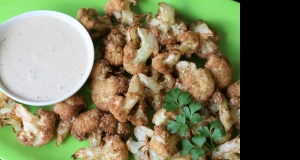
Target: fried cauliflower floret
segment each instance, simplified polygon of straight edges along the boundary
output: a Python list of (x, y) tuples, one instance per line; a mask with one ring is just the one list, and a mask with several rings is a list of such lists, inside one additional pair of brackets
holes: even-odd
[(181, 137), (177, 134), (172, 135), (166, 130), (165, 126), (154, 126), (154, 133), (149, 143), (151, 149), (160, 156), (164, 158), (164, 159), (169, 158), (175, 155), (179, 151), (176, 145), (181, 141)]
[(233, 97), (235, 98), (231, 98), (228, 103), (228, 106), (231, 118), (232, 123), (234, 124), (237, 129), (240, 129), (240, 98)]
[(216, 54), (219, 48), (218, 45), (219, 39), (220, 41), (220, 37), (216, 32), (216, 31), (211, 30), (205, 22), (201, 20), (196, 20), (196, 21), (190, 24), (189, 25), (188, 29), (198, 34), (199, 36), (200, 46), (196, 52), (196, 55), (201, 58), (207, 58), (209, 55)]
[(142, 84), (145, 86), (146, 98), (146, 100), (156, 111), (162, 108), (162, 106), (164, 99), (166, 91), (168, 91), (175, 86), (175, 79), (170, 74), (164, 75), (163, 76), (163, 81), (160, 81), (161, 77), (162, 77), (161, 74), (153, 72), (158, 72), (152, 69), (152, 76), (149, 77), (144, 74), (140, 73), (138, 73), (139, 76)]
[(21, 130), (22, 126), (22, 119), (16, 115), (13, 111), (14, 107), (15, 109), (16, 102), (12, 99), (2, 92), (0, 92), (0, 128), (2, 128), (4, 124), (5, 125), (12, 125), (13, 127), (13, 132), (17, 132)]
[(223, 125), (226, 132), (228, 132), (233, 125), (231, 118), (229, 109), (228, 108), (228, 102), (224, 95), (221, 92), (217, 91), (213, 93), (209, 101), (208, 107), (212, 113), (212, 115), (216, 114), (219, 116), (220, 120)]
[(21, 130), (17, 133), (17, 139), (22, 145), (38, 147), (48, 143), (49, 142), (54, 138), (54, 134), (56, 119), (56, 115), (54, 112), (45, 110), (46, 109), (41, 108), (37, 110), (37, 115), (35, 115), (30, 112), (24, 107), (20, 104), (16, 104), (15, 109), (14, 107), (13, 111), (16, 115), (22, 119), (23, 126)]
[(226, 94), (229, 98), (233, 98), (235, 97), (240, 98), (240, 79), (238, 80), (232, 84), (228, 86), (227, 91), (226, 89)]
[(109, 105), (110, 103), (109, 109), (110, 111), (115, 117), (117, 119), (121, 122), (126, 122), (128, 119), (129, 114), (133, 107), (137, 104), (141, 104), (145, 97), (145, 93), (139, 77), (136, 73), (130, 80), (128, 90), (125, 96), (126, 97), (120, 96), (115, 96), (111, 99)]
[(92, 160), (96, 160), (94, 159), (101, 160), (128, 160), (128, 150), (126, 144), (122, 141), (120, 136), (118, 135), (108, 135), (103, 138), (104, 144), (102, 144), (98, 146), (87, 148), (82, 148), (76, 151), (72, 156), (73, 159)]
[(222, 159), (223, 155), (224, 157), (224, 154), (228, 153), (232, 153), (239, 154), (240, 152), (240, 135), (238, 135), (238, 136), (231, 140), (226, 142), (221, 145), (220, 144), (217, 148), (217, 151), (213, 151), (212, 154), (211, 159), (213, 160), (217, 160)]
[(128, 120), (135, 126), (140, 126), (149, 124), (148, 123), (148, 113), (147, 115), (148, 108), (147, 104), (145, 100), (141, 100), (138, 106), (134, 107), (131, 111), (128, 116)]
[(167, 52), (160, 54), (156, 55), (153, 59), (152, 57), (152, 67), (159, 72), (165, 75), (174, 73), (173, 72), (175, 67), (174, 67), (180, 59), (183, 52), (177, 49), (171, 49)]
[(133, 6), (136, 6), (138, 2), (138, 0), (109, 0), (111, 1), (107, 2), (104, 9), (107, 15), (108, 14), (110, 16), (114, 16), (117, 20), (118, 22), (122, 24), (129, 25), (133, 24), (137, 22), (141, 22), (145, 20), (148, 14), (137, 14), (132, 11), (130, 7), (130, 6), (132, 2)]
[(110, 100), (115, 96), (126, 92), (128, 88), (128, 78), (124, 76), (112, 76), (104, 80), (99, 81), (99, 80), (94, 81), (91, 86), (92, 90), (92, 99), (98, 109), (105, 112), (109, 112)]
[(159, 7), (158, 11), (154, 19), (150, 15), (148, 16), (147, 17), (147, 28), (150, 28), (152, 33), (157, 37), (160, 46), (166, 45), (168, 44), (172, 44), (176, 43), (178, 35), (186, 31), (187, 29), (186, 25), (185, 24), (179, 17), (172, 6), (164, 2), (160, 2), (159, 4), (158, 2)]
[(206, 104), (211, 95), (214, 91), (215, 87), (215, 81), (214, 81), (210, 72), (208, 69), (201, 68), (197, 69), (195, 63), (186, 61), (179, 61), (176, 65), (176, 69), (179, 75), (178, 79), (183, 88), (183, 90), (190, 92), (192, 98), (197, 101), (201, 103), (204, 107)]
[(193, 53), (197, 52), (200, 46), (200, 42), (199, 35), (196, 33), (191, 31), (187, 31), (182, 33), (177, 36), (177, 41), (181, 43), (179, 44), (171, 44), (166, 46), (168, 50), (173, 49), (177, 49), (183, 52), (181, 53), (184, 54), (186, 58), (190, 58)]
[(123, 122), (125, 123), (120, 122), (110, 113), (106, 114), (105, 114), (101, 117), (99, 127), (100, 130), (109, 135), (116, 134), (118, 134), (122, 139), (123, 140), (127, 140), (130, 134), (130, 124), (127, 122)]
[(99, 110), (95, 108), (94, 109), (88, 110), (82, 113), (81, 113), (75, 117), (71, 131), (72, 136), (78, 140), (79, 141), (81, 141), (88, 138), (88, 134), (97, 130), (98, 128), (99, 130), (99, 125), (101, 121), (101, 117), (103, 116), (103, 113)]
[(56, 145), (59, 146), (68, 135), (72, 127), (72, 124), (75, 117), (76, 116), (83, 110), (87, 109), (87, 102), (84, 97), (78, 94), (74, 94), (73, 96), (62, 102), (52, 105), (50, 110), (59, 115), (59, 123), (56, 132), (57, 133), (56, 140)]
[[(158, 54), (159, 47), (158, 44), (156, 37), (151, 33), (149, 29), (142, 28), (135, 26), (133, 26), (129, 29), (130, 35), (132, 38), (137, 33), (137, 34), (140, 38), (141, 42), (141, 45), (137, 47), (134, 43), (135, 42), (130, 42), (125, 45), (124, 50), (123, 64), (126, 71), (132, 75), (136, 74), (137, 73), (146, 73), (149, 71), (150, 67), (146, 65), (146, 63), (149, 57), (153, 54), (155, 55)], [(137, 32), (135, 32), (136, 29)]]
[(108, 28), (113, 25), (112, 24), (110, 17), (106, 15), (102, 17), (98, 15), (97, 11), (94, 9), (90, 8), (86, 9), (84, 8), (80, 8), (77, 13), (76, 18), (86, 29), (89, 33), (92, 39), (96, 39), (106, 34), (109, 30)]
[(108, 59), (109, 64), (113, 66), (119, 66), (123, 65), (123, 58), (124, 54), (123, 49), (126, 43), (125, 37), (117, 28), (113, 27), (111, 27), (110, 32), (107, 37), (104, 43), (105, 43), (105, 53), (104, 57), (107, 61)]
[(89, 79), (92, 80), (104, 80), (109, 77), (109, 73), (113, 71), (112, 70), (109, 65), (109, 62), (108, 61), (104, 59), (99, 59), (101, 60), (96, 60), (94, 63), (92, 70), (89, 76)]
[(213, 54), (208, 57), (206, 62), (205, 64), (205, 68), (210, 70), (211, 73), (213, 78), (215, 81), (216, 88), (217, 88), (222, 91), (226, 90), (228, 86), (232, 83), (233, 72), (233, 68), (230, 63), (228, 59), (226, 57)]
[(146, 126), (138, 126), (134, 128), (134, 134), (137, 139), (137, 142), (135, 141), (130, 137), (127, 141), (126, 143), (129, 151), (132, 153), (135, 160), (148, 160), (152, 159), (149, 154), (149, 145), (148, 138), (151, 138), (153, 135), (154, 131), (148, 127)]

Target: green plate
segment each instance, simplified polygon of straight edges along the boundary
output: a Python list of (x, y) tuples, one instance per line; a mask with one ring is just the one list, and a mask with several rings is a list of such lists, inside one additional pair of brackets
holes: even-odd
[[(172, 5), (186, 23), (192, 22), (198, 19), (201, 19), (207, 22), (210, 27), (218, 31), (221, 36), (220, 47), (223, 54), (228, 57), (234, 69), (234, 74), (233, 81), (240, 79), (240, 3), (229, 0), (163, 0), (166, 2)], [(67, 138), (61, 145), (60, 147), (57, 147), (54, 140), (44, 146), (38, 147), (27, 147), (22, 145), (17, 141), (15, 132), (14, 134), (11, 126), (6, 126), (0, 129), (0, 160), (65, 160), (72, 159), (71, 155), (81, 148), (90, 146), (87, 140), (80, 142), (78, 141), (70, 135)], [(79, 8), (94, 8), (98, 11), (100, 15), (104, 15), (104, 6), (108, 0), (53, 0), (49, 1), (43, 0), (0, 0), (0, 24), (12, 17), (25, 12), (35, 10), (53, 10), (62, 12), (74, 17), (75, 17)], [(149, 12), (154, 16), (158, 9), (158, 2), (161, 2), (162, 0), (139, 0), (138, 5), (131, 8), (137, 13), (142, 13)], [(82, 95), (88, 100), (89, 108), (94, 108), (95, 106), (92, 102), (90, 95), (91, 92), (86, 83), (78, 93)], [(199, 68), (203, 65), (203, 61), (197, 59), (194, 55), (192, 61), (196, 61)], [(24, 105), (34, 114), (38, 107)], [(50, 109), (49, 105), (46, 109)]]

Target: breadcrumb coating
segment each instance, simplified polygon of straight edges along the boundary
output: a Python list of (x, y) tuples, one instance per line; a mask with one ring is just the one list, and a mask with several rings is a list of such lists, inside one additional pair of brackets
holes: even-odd
[(88, 138), (88, 133), (92, 132), (98, 129), (101, 121), (101, 116), (103, 116), (103, 113), (99, 110), (95, 108), (90, 110), (89, 110), (82, 113), (75, 117), (75, 118), (71, 132), (72, 136), (78, 140), (79, 141), (81, 141)]
[(233, 68), (230, 63), (227, 57), (214, 54), (208, 57), (206, 62), (205, 64), (205, 68), (209, 70), (210, 70), (212, 76), (215, 82), (216, 88), (217, 88), (222, 91), (226, 90), (228, 86), (232, 83), (233, 73)]
[(204, 106), (206, 106), (207, 102), (211, 95), (214, 91), (215, 87), (215, 82), (210, 71), (207, 69), (201, 68), (197, 69), (195, 63), (186, 61), (179, 61), (176, 65), (176, 69), (179, 75), (178, 79), (184, 90), (190, 92), (191, 95), (193, 99), (199, 102)]

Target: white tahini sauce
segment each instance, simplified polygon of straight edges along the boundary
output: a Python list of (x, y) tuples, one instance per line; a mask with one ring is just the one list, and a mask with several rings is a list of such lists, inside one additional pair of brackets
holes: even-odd
[(37, 16), (26, 19), (18, 24), (7, 33), (5, 37), (0, 43), (0, 79), (5, 87), (16, 95), (23, 97), (29, 100), (34, 100), (38, 101), (55, 99), (65, 94), (74, 88), (82, 78), (87, 66), (87, 48), (79, 33), (73, 27), (61, 20), (57, 18), (49, 16)]

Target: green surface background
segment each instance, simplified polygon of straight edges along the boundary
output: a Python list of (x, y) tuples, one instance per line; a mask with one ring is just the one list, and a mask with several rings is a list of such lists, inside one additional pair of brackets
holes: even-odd
[[(165, 0), (164, 2), (171, 4), (179, 14), (179, 15), (187, 24), (196, 20), (199, 19), (206, 21), (210, 27), (218, 31), (221, 36), (220, 47), (222, 54), (228, 57), (234, 69), (234, 74), (233, 81), (240, 79), (240, 3), (229, 0)], [(90, 146), (87, 140), (80, 142), (78, 141), (70, 135), (67, 138), (61, 145), (60, 147), (57, 147), (54, 140), (44, 146), (38, 147), (29, 147), (23, 146), (17, 141), (15, 132), (14, 134), (11, 126), (6, 126), (0, 129), (0, 160), (65, 160), (72, 159), (71, 155), (76, 152), (79, 148)], [(93, 8), (97, 10), (100, 15), (104, 15), (104, 7), (108, 0), (26, 0), (0, 0), (0, 23), (1, 23), (17, 15), (28, 11), (39, 10), (53, 10), (65, 13), (73, 17), (75, 17), (79, 8)], [(153, 17), (158, 9), (158, 3), (163, 0), (139, 0), (138, 5), (131, 8), (137, 13), (151, 13)], [(90, 95), (91, 91), (86, 83), (78, 93), (82, 95), (88, 100), (89, 108), (94, 108), (95, 106), (92, 102)], [(192, 61), (196, 62), (197, 67), (202, 67), (206, 60), (199, 60), (196, 56), (192, 56)], [(38, 107), (25, 105), (31, 112), (35, 113)], [(46, 109), (51, 108), (48, 105)]]

